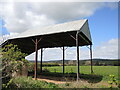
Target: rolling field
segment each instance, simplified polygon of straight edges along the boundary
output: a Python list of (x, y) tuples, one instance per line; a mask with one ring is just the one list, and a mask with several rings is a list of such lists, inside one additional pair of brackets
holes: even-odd
[[(109, 75), (115, 75), (116, 79), (118, 79), (118, 66), (93, 66), (94, 74), (98, 75), (102, 75), (103, 76), (102, 80), (106, 80), (104, 81), (109, 80)], [(45, 68), (51, 72), (61, 72), (62, 74), (62, 66), (56, 66), (52, 67), (43, 67), (44, 70)], [(75, 66), (65, 66), (65, 73), (76, 73), (77, 69), (76, 71), (77, 67)], [(80, 73), (83, 74), (91, 74), (90, 71), (90, 66), (80, 66)]]

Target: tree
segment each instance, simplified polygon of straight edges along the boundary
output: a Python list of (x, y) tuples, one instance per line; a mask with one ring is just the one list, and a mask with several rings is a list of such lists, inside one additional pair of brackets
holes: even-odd
[(25, 59), (26, 54), (21, 52), (20, 49), (18, 49), (17, 45), (10, 44), (8, 45), (4, 46), (6, 47), (1, 48), (2, 50), (1, 55), (2, 55), (1, 59), (2, 57), (2, 78), (7, 77), (13, 77), (13, 73), (16, 72), (20, 71), (21, 70), (23, 65), (27, 65), (28, 61), (26, 60)]
[(99, 61), (96, 61), (95, 65), (98, 66), (100, 65)]

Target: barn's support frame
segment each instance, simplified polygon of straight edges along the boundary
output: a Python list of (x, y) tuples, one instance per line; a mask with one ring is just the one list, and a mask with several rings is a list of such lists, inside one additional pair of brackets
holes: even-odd
[(91, 75), (93, 72), (93, 66), (92, 55), (92, 45), (90, 45), (90, 53), (91, 65)]
[[(35, 46), (35, 60), (34, 73), (34, 77), (36, 81), (37, 78), (37, 69), (38, 55), (38, 43), (39, 43), (41, 39), (38, 40), (37, 38), (34, 40), (32, 38), (33, 43), (34, 41)], [(78, 36), (79, 38), (79, 32), (77, 32), (76, 35), (76, 40), (77, 54), (77, 64), (76, 62), (77, 68), (77, 82), (79, 79), (80, 73), (79, 62), (80, 58), (79, 60), (79, 54), (80, 56), (79, 51), (79, 42), (78, 44), (79, 40)], [(92, 60), (92, 46), (91, 44), (89, 50), (90, 48), (90, 53), (91, 67), (91, 73), (93, 73), (93, 68), (92, 63), (93, 65)], [(65, 64), (64, 66), (65, 54), (65, 48), (63, 45), (63, 75), (65, 72), (65, 67), (64, 69)], [(43, 48), (41, 48), (41, 58), (40, 71), (42, 75), (42, 64), (43, 52)]]
[[(77, 82), (79, 79), (80, 74), (79, 63), (79, 46), (85, 46), (90, 45), (90, 49), (91, 67), (91, 73), (93, 73), (92, 62), (92, 41), (89, 28), (88, 21), (87, 19), (82, 19), (84, 20), (79, 20), (65, 23), (51, 26), (29, 30), (20, 34), (19, 36), (9, 39), (2, 44), (2, 47), (9, 43), (12, 43), (19, 46), (19, 47), (23, 53), (27, 53), (28, 55), (34, 52), (35, 50), (35, 57), (34, 74), (34, 78), (37, 79), (37, 70), (38, 54), (38, 50), (41, 49), (41, 58), (40, 72), (42, 73), (42, 63), (43, 51), (42, 49), (45, 48), (62, 47), (63, 47), (63, 74), (65, 73), (64, 66), (65, 55), (65, 51), (64, 47), (71, 47), (76, 46), (77, 51), (77, 59), (76, 63), (77, 67)], [(34, 48), (31, 44), (31, 38), (34, 43)]]
[(79, 69), (79, 37), (78, 39), (79, 35), (79, 32), (77, 30), (76, 37), (76, 41), (77, 53), (77, 82), (79, 79), (79, 74), (80, 76)]
[(35, 48), (35, 58), (34, 71), (34, 77), (36, 81), (37, 77), (37, 70), (38, 72), (37, 68), (38, 64), (37, 66), (38, 60), (38, 44), (41, 40), (42, 38), (39, 39), (39, 41), (37, 37), (34, 41), (34, 39), (31, 40), (34, 42)]
[(63, 74), (65, 73), (64, 69), (65, 70), (64, 66), (65, 54), (65, 49), (63, 45)]
[(42, 72), (42, 65), (43, 53), (43, 48), (41, 48), (41, 59), (40, 70), (41, 74)]
[[(38, 44), (41, 40), (41, 37), (38, 41), (37, 37), (35, 40), (32, 39), (33, 43), (34, 41), (35, 46), (35, 58), (34, 71), (34, 77), (36, 81), (37, 78), (37, 69), (38, 65), (37, 67), (38, 59)], [(76, 41), (77, 55), (77, 64), (76, 62), (77, 68), (77, 82), (79, 79), (80, 73), (79, 62), (80, 58), (79, 60), (79, 54), (80, 56), (79, 51), (79, 37), (78, 39), (79, 35), (79, 32), (77, 32), (76, 35)], [(91, 73), (93, 73), (93, 68), (92, 63), (93, 65), (92, 60), (92, 46), (91, 44), (89, 50), (90, 48), (90, 53), (91, 67)], [(65, 72), (65, 67), (64, 69), (65, 64), (64, 66), (65, 54), (65, 48), (63, 45), (63, 75)], [(43, 48), (41, 48), (41, 58), (40, 71), (42, 75), (42, 66), (43, 52)]]

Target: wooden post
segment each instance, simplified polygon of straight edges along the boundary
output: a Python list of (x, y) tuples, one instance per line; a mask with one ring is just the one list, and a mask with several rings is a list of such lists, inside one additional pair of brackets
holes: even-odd
[(33, 43), (34, 41), (35, 46), (35, 59), (34, 72), (34, 77), (36, 81), (37, 78), (37, 68), (38, 56), (38, 44), (41, 40), (42, 39), (41, 37), (38, 41), (37, 37), (35, 40), (32, 39)]
[(35, 69), (34, 74), (35, 81), (37, 78), (37, 67), (38, 55), (38, 41), (36, 37), (35, 44), (35, 64), (34, 71)]
[(79, 79), (79, 73), (80, 75), (79, 70), (79, 41), (78, 34), (79, 32), (77, 30), (76, 36), (76, 40), (77, 52), (77, 82)]
[(64, 45), (63, 47), (63, 75), (64, 73)]
[(91, 65), (91, 73), (93, 73), (93, 68), (92, 65), (93, 67), (92, 56), (92, 45), (90, 45), (90, 53)]
[(42, 74), (42, 59), (43, 53), (43, 49), (41, 47), (41, 60), (40, 71)]

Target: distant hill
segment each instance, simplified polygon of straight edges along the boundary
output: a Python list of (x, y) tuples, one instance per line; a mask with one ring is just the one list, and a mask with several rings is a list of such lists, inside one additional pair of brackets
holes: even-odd
[[(93, 65), (100, 65), (98, 66), (105, 65), (103, 66), (111, 65), (114, 66), (112, 65), (116, 66), (120, 66), (120, 60), (119, 62), (120, 59), (93, 59)], [(91, 63), (90, 59), (85, 59), (87, 60), (80, 60), (79, 64), (82, 65), (90, 65)], [(64, 63), (65, 61), (65, 65), (76, 65), (76, 60), (65, 60)], [(61, 65), (62, 65), (62, 61), (64, 60), (56, 60), (52, 61), (43, 61), (43, 63), (55, 63)], [(33, 60), (29, 62), (34, 62), (34, 60)], [(37, 62), (40, 63), (40, 61)]]

